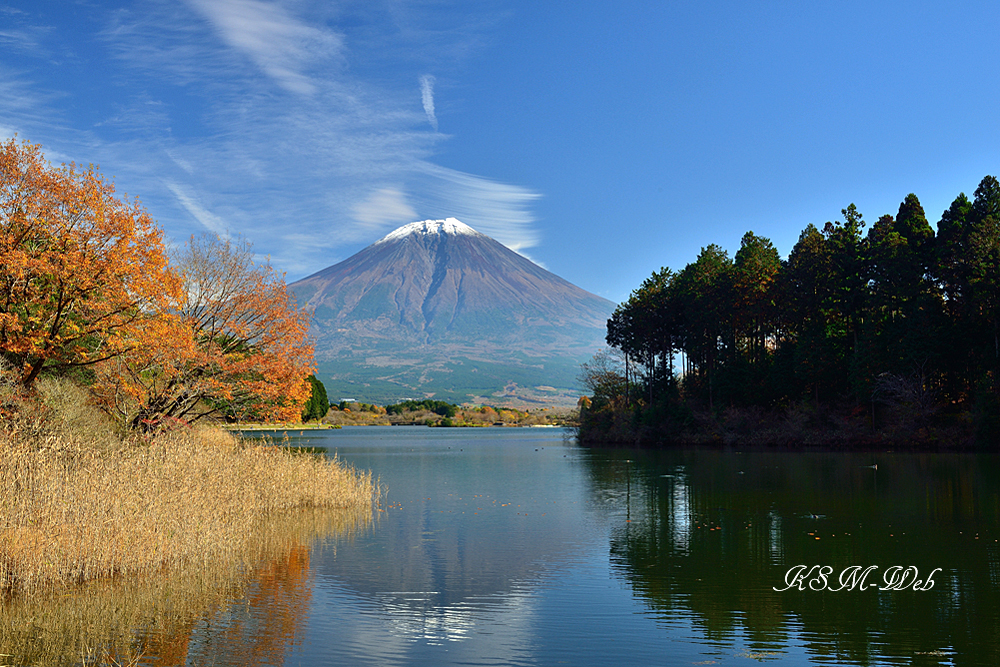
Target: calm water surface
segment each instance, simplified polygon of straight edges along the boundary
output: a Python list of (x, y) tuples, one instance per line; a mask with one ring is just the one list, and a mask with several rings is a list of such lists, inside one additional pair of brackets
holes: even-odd
[[(309, 606), (283, 660), (294, 665), (634, 665), (749, 664), (749, 660), (804, 664), (1000, 664), (1000, 462), (995, 455), (793, 453), (690, 450), (655, 453), (581, 449), (560, 429), (367, 428), (312, 433), (293, 440), (295, 444), (325, 447), (359, 468), (373, 470), (388, 490), (377, 523), (366, 534), (313, 547)], [(787, 569), (797, 564), (830, 566), (829, 588), (848, 566), (874, 567), (862, 590), (785, 590)], [(923, 580), (937, 568), (929, 590), (885, 590), (884, 573), (893, 566), (914, 566)]]
[[(314, 543), (266, 572), (249, 596), (200, 619), (175, 654), (146, 655), (145, 664), (428, 665), (682, 665), (777, 663), (793, 665), (1000, 665), (1000, 460), (994, 455), (800, 453), (697, 450), (646, 452), (583, 449), (559, 429), (452, 429), (355, 427), (291, 437), (293, 445), (321, 447), (359, 468), (372, 470), (387, 490), (376, 521), (358, 535)], [(830, 566), (829, 587), (847, 567), (874, 567), (862, 590), (786, 590), (786, 571), (798, 564)], [(884, 590), (883, 573), (894, 566), (915, 566), (926, 590)], [(244, 648), (264, 644), (266, 652)]]

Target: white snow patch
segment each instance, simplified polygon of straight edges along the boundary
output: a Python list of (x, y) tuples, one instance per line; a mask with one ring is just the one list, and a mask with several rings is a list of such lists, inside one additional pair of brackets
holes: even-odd
[(428, 220), (410, 223), (395, 230), (376, 242), (377, 244), (400, 239), (412, 234), (420, 234), (424, 235), (439, 234), (466, 235), (481, 235), (477, 231), (453, 217), (442, 220)]

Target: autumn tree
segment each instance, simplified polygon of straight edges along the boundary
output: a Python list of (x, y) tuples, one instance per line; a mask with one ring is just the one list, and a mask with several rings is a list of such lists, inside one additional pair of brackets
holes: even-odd
[(194, 238), (173, 258), (181, 281), (181, 293), (173, 309), (175, 318), (158, 331), (159, 343), (116, 363), (104, 365), (100, 390), (105, 403), (132, 427), (158, 423), (166, 417), (193, 421), (213, 413), (234, 420), (292, 421), (300, 418), (303, 406), (312, 393), (307, 377), (313, 372), (312, 348), (307, 338), (309, 314), (297, 306), (282, 277), (266, 262), (257, 262), (248, 241), (208, 235)]
[(44, 160), (39, 146), (9, 139), (0, 146), (0, 355), (18, 371), (22, 385), (29, 388), (43, 371), (57, 372), (115, 359), (145, 344), (147, 326), (179, 293), (179, 282), (167, 265), (161, 231), (138, 202), (116, 198), (114, 185), (103, 178), (95, 167), (79, 168), (72, 163), (55, 169)]

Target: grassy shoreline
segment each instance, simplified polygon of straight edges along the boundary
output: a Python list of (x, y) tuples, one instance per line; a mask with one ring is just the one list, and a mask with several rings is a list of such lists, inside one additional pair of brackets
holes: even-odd
[(221, 425), (219, 428), (224, 431), (232, 433), (247, 432), (274, 432), (297, 431), (306, 431), (327, 430), (339, 428), (337, 425), (326, 424), (317, 422), (309, 423), (289, 423), (271, 424), (249, 423), (234, 423)]
[(215, 427), (182, 428), (158, 435), (118, 434), (102, 414), (86, 405), (82, 392), (65, 380), (41, 386), (38, 409), (5, 416), (0, 423), (0, 594), (31, 594), (61, 586), (117, 577), (131, 578), (194, 565), (209, 567), (213, 561), (253, 560), (256, 546), (268, 531), (269, 522), (288, 513), (310, 509), (330, 509), (370, 515), (381, 490), (369, 472), (359, 472), (337, 459), (304, 455), (238, 437)]

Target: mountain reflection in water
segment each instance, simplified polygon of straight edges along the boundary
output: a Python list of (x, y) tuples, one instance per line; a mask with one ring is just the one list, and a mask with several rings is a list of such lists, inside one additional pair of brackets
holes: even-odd
[[(350, 664), (347, 655), (370, 664), (624, 664), (720, 662), (734, 657), (816, 664), (997, 664), (1000, 637), (997, 545), (1000, 479), (995, 455), (867, 454), (695, 450), (660, 452), (583, 449), (550, 435), (506, 430), (358, 430), (342, 432), (340, 457), (375, 471), (388, 487), (387, 508), (372, 534), (317, 564), (316, 628), (332, 637), (321, 660), (318, 646), (306, 644), (304, 656), (326, 664)], [(851, 566), (876, 566), (874, 582), (892, 565), (915, 566), (923, 577), (940, 567), (930, 591), (779, 591), (789, 568), (800, 563), (829, 566), (837, 573)]]
[[(224, 582), (200, 598), (161, 584), (159, 607), (139, 605), (116, 621), (125, 645), (142, 650), (142, 665), (609, 665), (749, 664), (746, 659), (796, 665), (1000, 665), (1000, 459), (996, 455), (685, 450), (653, 452), (579, 448), (566, 433), (548, 429), (433, 429), (418, 427), (355, 427), (291, 437), (290, 446), (322, 447), (360, 469), (372, 470), (388, 490), (374, 520), (347, 531), (307, 531), (262, 562), (240, 586)], [(929, 590), (784, 590), (786, 571), (797, 564), (830, 566), (830, 585), (844, 568), (876, 566), (869, 585), (893, 565), (916, 566), (922, 579), (939, 567)], [(11, 664), (71, 664), (79, 661), (82, 632), (71, 642), (43, 617), (70, 598), (27, 610), (34, 621)], [(68, 662), (37, 660), (24, 651), (61, 642)], [(96, 598), (106, 613), (128, 605)], [(72, 613), (89, 620), (80, 602)]]

